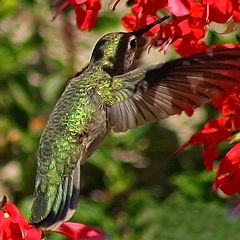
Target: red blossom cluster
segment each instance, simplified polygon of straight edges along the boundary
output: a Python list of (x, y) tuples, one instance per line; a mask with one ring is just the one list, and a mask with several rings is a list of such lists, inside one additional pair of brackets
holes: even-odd
[[(212, 102), (215, 107), (224, 115), (216, 119), (212, 120), (205, 124), (204, 128), (192, 136), (190, 140), (179, 149), (178, 152), (181, 151), (191, 144), (194, 145), (203, 145), (203, 151), (204, 161), (205, 165), (208, 170), (212, 170), (215, 160), (219, 157), (218, 144), (223, 141), (239, 142), (238, 135), (240, 127), (240, 86), (234, 88), (231, 92), (217, 99)], [(235, 193), (240, 193), (240, 143), (236, 143), (227, 153), (225, 157), (221, 160), (218, 166), (217, 175), (213, 184), (213, 189), (220, 188), (226, 195), (231, 195)]]
[(173, 17), (172, 21), (159, 29), (152, 29), (157, 36), (154, 40), (155, 45), (159, 46), (163, 45), (161, 49), (165, 50), (168, 45), (172, 42), (175, 49), (180, 55), (185, 56), (197, 53), (205, 50), (207, 47), (204, 40), (209, 22), (226, 23), (230, 18), (237, 22), (240, 22), (240, 4), (238, 0), (202, 0), (198, 1), (194, 0), (165, 0), (161, 1), (151, 0), (133, 0), (134, 3), (132, 7), (132, 12), (123, 18), (122, 21), (127, 30), (135, 30), (157, 19), (157, 12), (167, 10)]
[[(226, 194), (231, 195), (235, 193), (240, 193), (240, 144), (236, 143), (228, 152), (224, 158), (221, 161), (218, 167), (218, 170), (216, 178), (214, 182), (214, 186), (219, 188)], [(240, 87), (236, 87), (229, 95), (226, 95), (219, 99), (213, 101), (213, 105), (222, 113), (227, 120), (228, 123), (225, 125), (225, 129), (229, 129), (228, 130), (231, 136), (232, 137), (227, 140), (231, 140), (232, 143), (239, 142), (238, 134), (240, 127)]]
[[(30, 224), (27, 219), (23, 216), (17, 208), (12, 202), (8, 201), (5, 196), (0, 203), (0, 240), (39, 240), (43, 239), (43, 231)], [(68, 237), (73, 240), (106, 240), (106, 238), (102, 232), (92, 227), (77, 223), (73, 222), (65, 222), (55, 231), (62, 234)]]
[[(197, 53), (204, 50), (208, 47), (204, 41), (209, 23), (211, 22), (224, 23), (231, 19), (239, 24), (240, 20), (240, 4), (238, 0), (172, 0), (131, 0), (131, 13), (122, 18), (122, 25), (129, 31), (136, 30), (158, 19), (161, 12), (164, 12), (173, 17), (169, 23), (161, 27), (160, 26), (156, 26), (150, 30), (148, 34), (156, 35), (151, 43), (156, 46), (161, 46), (161, 50), (165, 50), (171, 42), (175, 49), (180, 55), (185, 56)], [(52, 5), (56, 8), (55, 16), (65, 9), (66, 7), (70, 6), (75, 9), (77, 25), (82, 30), (86, 29), (91, 30), (95, 25), (101, 6), (101, 0), (55, 0)], [(114, 10), (120, 0), (116, 0), (112, 1)]]

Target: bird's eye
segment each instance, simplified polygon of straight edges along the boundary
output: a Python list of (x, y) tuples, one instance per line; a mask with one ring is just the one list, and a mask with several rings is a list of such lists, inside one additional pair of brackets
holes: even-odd
[(130, 42), (130, 45), (131, 49), (137, 48), (136, 47), (137, 43), (136, 39), (132, 39)]

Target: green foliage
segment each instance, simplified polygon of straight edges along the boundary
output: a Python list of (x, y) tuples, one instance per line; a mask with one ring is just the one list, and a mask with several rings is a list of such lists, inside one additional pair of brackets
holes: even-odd
[[(200, 150), (195, 148), (187, 151), (176, 158), (171, 158), (172, 154), (181, 143), (178, 132), (180, 120), (182, 131), (190, 131), (202, 124), (212, 112), (211, 108), (205, 112), (201, 119), (190, 119), (187, 123), (179, 118), (175, 118), (174, 127), (168, 128), (169, 124), (165, 120), (159, 123), (149, 124), (123, 134), (110, 134), (101, 147), (82, 168), (82, 194), (78, 208), (73, 220), (98, 227), (106, 232), (110, 239), (119, 240), (135, 239), (150, 240), (157, 239), (168, 240), (188, 240), (192, 239), (201, 240), (212, 239), (216, 240), (229, 239), (238, 233), (238, 218), (231, 218), (229, 213), (230, 209), (215, 195), (211, 194), (211, 184), (214, 174), (205, 172), (201, 158)], [(47, 1), (20, 1), (6, 0), (1, 3), (0, 14), (0, 61), (0, 195), (7, 194), (21, 209), (27, 217), (29, 213), (36, 169), (36, 153), (40, 136), (47, 118), (68, 80), (72, 76), (86, 63), (96, 39), (101, 35), (116, 28), (120, 28), (120, 19), (116, 13), (104, 12), (101, 17), (96, 28), (92, 33), (80, 32), (74, 27), (72, 12), (60, 15), (54, 22), (50, 21), (51, 15)], [(218, 41), (214, 33), (209, 34), (209, 43)], [(47, 239), (63, 239), (63, 237), (49, 234)], [(192, 129), (187, 126), (192, 125)]]

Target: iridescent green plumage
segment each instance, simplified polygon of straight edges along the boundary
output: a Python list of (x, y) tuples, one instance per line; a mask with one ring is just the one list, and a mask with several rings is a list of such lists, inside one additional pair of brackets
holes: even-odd
[(97, 43), (94, 49), (88, 66), (73, 79), (69, 83), (56, 105), (49, 119), (41, 138), (38, 154), (38, 165), (31, 217), (32, 223), (43, 228), (50, 229), (57, 228), (63, 221), (67, 221), (72, 215), (77, 205), (80, 186), (80, 166), (97, 148), (111, 129), (117, 132), (123, 132), (147, 122), (161, 119), (197, 107), (210, 100), (219, 96), (240, 82), (240, 48), (228, 49), (222, 48), (209, 50), (201, 54), (177, 60), (167, 63), (129, 71), (135, 57), (141, 35), (149, 29), (166, 18), (157, 21), (138, 31), (130, 33), (113, 33), (103, 36)]
[(41, 137), (38, 155), (38, 167), (34, 197), (31, 216), (31, 221), (35, 224), (45, 228), (55, 228), (62, 221), (70, 217), (76, 206), (79, 195), (80, 181), (80, 166), (96, 149), (110, 129), (107, 123), (106, 106), (117, 102), (116, 96), (112, 94), (112, 87), (117, 87), (118, 83), (111, 87), (112, 74), (124, 73), (125, 66), (122, 63), (126, 56), (122, 54), (121, 63), (113, 61), (114, 56), (119, 53), (119, 42), (128, 39), (130, 35), (117, 33), (104, 36), (96, 45), (89, 64), (87, 68), (78, 76), (71, 80), (56, 105), (52, 113)]

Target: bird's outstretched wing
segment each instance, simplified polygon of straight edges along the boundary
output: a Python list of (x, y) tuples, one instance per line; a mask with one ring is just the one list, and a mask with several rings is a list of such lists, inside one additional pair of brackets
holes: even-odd
[(113, 81), (118, 87), (113, 90), (118, 102), (107, 108), (108, 121), (111, 128), (116, 132), (122, 132), (147, 122), (165, 118), (171, 115), (178, 114), (184, 111), (187, 112), (211, 100), (220, 96), (234, 87), (240, 84), (240, 46), (232, 48), (221, 47), (217, 48), (211, 48), (204, 52), (199, 54), (166, 63), (144, 68), (134, 70), (123, 75), (114, 77)]

